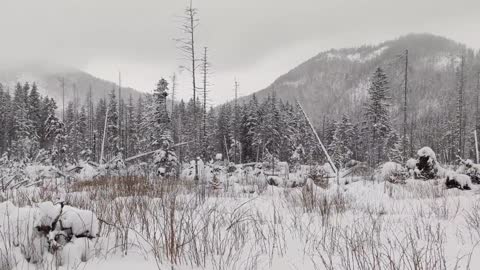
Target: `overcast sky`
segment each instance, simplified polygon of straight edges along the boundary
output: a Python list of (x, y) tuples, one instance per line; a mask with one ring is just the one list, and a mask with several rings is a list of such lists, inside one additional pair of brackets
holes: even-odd
[[(194, 5), (199, 9), (198, 50), (208, 45), (212, 67), (212, 102), (217, 104), (226, 100), (233, 95), (234, 77), (240, 82), (240, 94), (245, 95), (268, 86), (273, 80), (297, 65), (320, 52), (328, 49), (373, 44), (413, 32), (428, 32), (448, 37), (474, 48), (480, 48), (480, 1), (476, 0), (260, 0), (194, 0)], [(179, 18), (187, 4), (187, 0), (0, 0), (0, 59), (3, 63), (36, 60), (55, 62), (77, 67), (104, 79), (116, 80), (120, 69), (124, 84), (143, 91), (151, 91), (159, 77), (170, 77), (173, 72), (179, 72), (178, 66), (184, 64), (173, 40), (181, 36)], [(179, 95), (185, 98), (191, 95), (190, 84), (182, 74), (179, 87)]]

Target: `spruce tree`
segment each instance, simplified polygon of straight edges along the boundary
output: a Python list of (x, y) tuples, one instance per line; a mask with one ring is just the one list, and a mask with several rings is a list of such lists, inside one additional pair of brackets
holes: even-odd
[(365, 129), (364, 131), (369, 143), (368, 146), (368, 160), (371, 165), (375, 166), (380, 162), (386, 159), (385, 147), (386, 147), (387, 140), (391, 131), (391, 126), (388, 109), (389, 105), (388, 100), (389, 100), (388, 93), (389, 88), (388, 84), (389, 84), (387, 77), (383, 70), (379, 67), (375, 71), (371, 80), (371, 84), (368, 90), (369, 99), (366, 106), (365, 119)]
[(353, 137), (353, 126), (347, 116), (343, 115), (341, 120), (336, 124), (336, 129), (333, 136), (333, 139), (329, 146), (329, 150), (332, 158), (338, 167), (343, 167), (352, 157), (353, 153), (352, 149), (353, 143), (352, 139)]
[(126, 119), (127, 127), (126, 133), (127, 137), (126, 144), (127, 151), (127, 156), (132, 156), (136, 154), (137, 152), (137, 143), (139, 139), (137, 135), (137, 123), (135, 115), (135, 108), (132, 95), (130, 95), (126, 109), (127, 111)]
[(172, 137), (170, 124), (170, 120), (167, 109), (167, 98), (168, 82), (162, 78), (158, 83), (156, 89), (154, 90), (153, 97), (154, 105), (153, 103), (154, 114), (152, 115), (151, 124), (153, 128), (152, 139), (153, 139), (152, 146), (158, 149), (162, 144), (164, 142), (171, 144), (173, 142)]
[(34, 132), (38, 133), (40, 131), (41, 125), (41, 102), (40, 95), (38, 91), (37, 86), (34, 82), (32, 85), (32, 87), (28, 97), (28, 117), (31, 122), (32, 123), (34, 128)]
[(106, 138), (107, 138), (106, 142), (106, 146), (107, 160), (109, 160), (113, 157), (118, 155), (120, 151), (119, 139), (118, 120), (117, 100), (115, 94), (115, 89), (112, 89), (109, 95), (109, 100), (108, 105)]
[(7, 94), (3, 87), (3, 86), (0, 82), (0, 126), (3, 128), (0, 128), (0, 156), (6, 151), (8, 143), (8, 131), (7, 127), (8, 123), (8, 114), (7, 116), (10, 100), (9, 96), (7, 99)]

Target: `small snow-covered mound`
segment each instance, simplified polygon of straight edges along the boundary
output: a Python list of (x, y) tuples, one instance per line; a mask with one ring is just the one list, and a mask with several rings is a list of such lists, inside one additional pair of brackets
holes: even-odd
[(78, 237), (78, 236), (91, 237), (96, 237), (99, 231), (98, 221), (96, 215), (92, 212), (87, 210), (83, 210), (68, 206), (64, 206), (62, 214), (60, 218), (63, 227), (71, 229), (73, 234)]

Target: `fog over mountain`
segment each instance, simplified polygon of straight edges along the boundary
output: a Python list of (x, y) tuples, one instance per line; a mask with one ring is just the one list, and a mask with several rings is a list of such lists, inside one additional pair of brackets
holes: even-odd
[[(94, 74), (90, 74), (79, 69), (67, 66), (42, 62), (28, 62), (27, 64), (11, 65), (0, 67), (0, 81), (4, 86), (12, 91), (17, 82), (23, 83), (28, 82), (31, 84), (36, 83), (41, 94), (54, 98), (57, 102), (58, 106), (62, 106), (63, 94), (63, 82), (65, 90), (65, 102), (66, 104), (76, 96), (83, 102), (91, 88), (93, 101), (96, 101), (107, 96), (112, 89), (118, 89), (118, 82), (113, 82), (98, 78)], [(122, 87), (122, 93), (126, 99), (131, 95), (136, 98), (140, 95), (140, 91), (127, 87)]]
[[(383, 0), (336, 1), (310, 0), (299, 1), (251, 0), (236, 1), (209, 0), (193, 2), (199, 12), (198, 45), (199, 52), (205, 45), (210, 48), (212, 68), (212, 102), (217, 105), (232, 98), (235, 76), (241, 84), (239, 93), (245, 95), (265, 87), (277, 77), (320, 51), (381, 42), (412, 32), (426, 32), (448, 37), (480, 49), (480, 38), (474, 34), (480, 27), (478, 17), (479, 1), (473, 0), (448, 1), (426, 0), (387, 1)], [(20, 63), (32, 60), (49, 61), (75, 67), (102, 79), (116, 81), (119, 69), (124, 75), (124, 85), (140, 90), (150, 90), (163, 75), (166, 79), (174, 72), (179, 73), (178, 66), (185, 64), (174, 40), (180, 37), (179, 20), (189, 0), (153, 0), (131, 1), (101, 0), (67, 1), (61, 0), (29, 1), (5, 0), (1, 4), (3, 13), (0, 17), (0, 32), (2, 36), (0, 55), (1, 67), (7, 62)], [(179, 76), (179, 97), (188, 98), (191, 94), (188, 76)]]

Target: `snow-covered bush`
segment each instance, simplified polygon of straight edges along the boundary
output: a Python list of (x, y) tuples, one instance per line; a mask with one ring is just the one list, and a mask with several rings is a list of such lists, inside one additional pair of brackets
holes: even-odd
[(473, 163), (473, 161), (469, 159), (468, 159), (464, 161), (463, 160), (461, 165), (457, 170), (456, 172), (468, 175), (473, 183), (478, 184), (480, 184), (480, 165), (478, 164)]
[(408, 170), (415, 170), (417, 164), (417, 160), (412, 158), (408, 159), (405, 165)]
[(383, 164), (376, 170), (374, 177), (376, 181), (381, 182), (386, 181), (394, 183), (405, 183), (405, 181), (408, 177), (408, 173), (407, 169), (400, 164), (395, 162), (387, 162)]
[(153, 163), (155, 164), (156, 168), (156, 172), (157, 176), (166, 177), (176, 177), (177, 175), (177, 171), (178, 163), (176, 155), (168, 146), (163, 146), (165, 147), (161, 150), (155, 152), (153, 158)]
[(308, 172), (307, 179), (311, 179), (315, 185), (316, 185), (323, 188), (327, 188), (329, 185), (329, 179), (330, 173), (329, 175), (328, 169), (325, 168), (325, 166), (311, 166)]
[[(211, 171), (212, 177), (210, 181), (209, 179), (209, 186), (214, 190), (218, 190), (222, 188), (222, 183), (220, 179), (222, 171), (221, 161), (221, 157), (216, 159), (218, 160), (212, 164), (211, 165)], [(216, 155), (220, 155), (222, 154), (218, 154)]]

